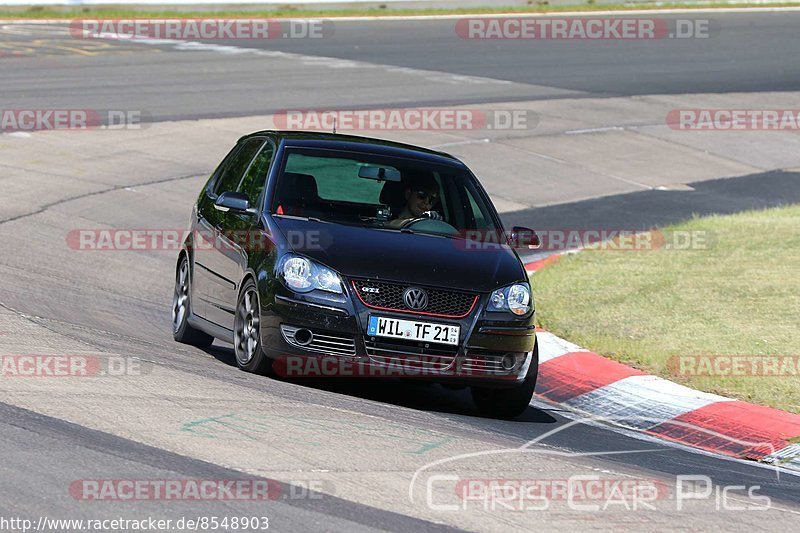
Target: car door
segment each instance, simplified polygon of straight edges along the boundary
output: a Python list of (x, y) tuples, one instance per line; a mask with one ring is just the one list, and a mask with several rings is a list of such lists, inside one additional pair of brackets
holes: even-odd
[(207, 266), (210, 260), (209, 255), (215, 244), (214, 227), (207, 221), (207, 216), (213, 211), (213, 207), (216, 196), (213, 191), (220, 178), (229, 164), (241, 148), (241, 144), (236, 144), (215, 170), (199, 196), (193, 212), (192, 228), (193, 232), (191, 276), (191, 291), (192, 313), (202, 318), (206, 318), (207, 312), (207, 294), (211, 276)]
[(263, 246), (266, 241), (260, 237), (260, 202), (261, 194), (265, 187), (268, 174), (275, 152), (274, 145), (268, 140), (261, 147), (236, 188), (237, 192), (244, 193), (248, 198), (251, 207), (258, 209), (259, 215), (229, 212), (221, 213), (222, 224), (218, 225), (216, 253), (216, 259), (214, 264), (215, 272), (219, 278), (234, 281), (234, 285), (224, 284), (225, 292), (218, 295), (220, 299), (213, 304), (224, 313), (218, 318), (227, 321), (221, 325), (233, 328), (232, 319), (238, 297), (240, 283), (248, 264), (248, 253), (256, 246)]
[(205, 243), (203, 251), (195, 261), (196, 277), (201, 280), (199, 289), (205, 304), (205, 319), (232, 330), (236, 295), (239, 279), (230, 267), (231, 257), (242, 252), (235, 249), (231, 250), (222, 234), (228, 231), (234, 216), (215, 207), (216, 198), (224, 192), (236, 191), (253, 159), (265, 142), (265, 138), (248, 138), (242, 142), (211, 189), (206, 194), (199, 217), (198, 230), (209, 242)]

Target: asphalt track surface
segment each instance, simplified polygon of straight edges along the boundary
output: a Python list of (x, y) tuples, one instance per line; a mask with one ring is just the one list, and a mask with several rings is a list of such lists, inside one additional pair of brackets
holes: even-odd
[[(25, 61), (26, 45), (48, 35), (39, 31), (33, 35), (3, 34), (7, 59), (0, 86), (6, 107), (72, 107), (88, 103), (99, 109), (147, 109), (155, 120), (167, 120), (262, 114), (290, 108), (440, 105), (555, 98), (566, 96), (622, 96), (660, 94), (792, 91), (800, 85), (800, 65), (795, 54), (800, 13), (707, 14), (691, 16), (667, 15), (664, 19), (707, 19), (712, 30), (708, 39), (669, 39), (646, 41), (565, 41), (467, 40), (456, 37), (454, 20), (402, 22), (336, 22), (332, 36), (319, 39), (277, 39), (265, 41), (214, 41), (209, 44), (259, 49), (307, 56), (287, 63), (265, 65), (233, 53), (212, 61), (202, 52), (182, 54), (177, 62), (168, 45), (153, 45), (163, 53), (144, 53), (135, 45), (112, 46), (94, 41), (77, 42), (69, 37), (55, 44), (43, 38), (39, 45), (61, 55)], [(310, 56), (362, 62), (388, 67), (355, 79), (335, 73), (326, 75), (308, 67)], [(455, 80), (445, 93), (416, 75), (388, 68), (394, 67), (474, 77), (511, 83), (484, 83)], [(87, 67), (84, 54), (96, 54)]]
[[(4, 252), (0, 261), (0, 295), (3, 341), (29, 331), (26, 345), (4, 344), (4, 352), (27, 353), (62, 346), (143, 358), (154, 374), (99, 390), (46, 388), (3, 382), (0, 440), (4, 454), (0, 497), (2, 516), (77, 518), (268, 514), (273, 530), (438, 530), (453, 526), (472, 530), (593, 528), (682, 529), (690, 527), (758, 530), (795, 524), (800, 510), (800, 480), (794, 475), (666, 445), (594, 424), (570, 425), (573, 416), (551, 405), (535, 402), (518, 421), (478, 418), (466, 392), (402, 383), (285, 382), (239, 373), (230, 348), (220, 345), (204, 351), (174, 344), (169, 333), (169, 307), (175, 257), (164, 253), (106, 256), (79, 257), (62, 245), (67, 229), (97, 225), (116, 227), (182, 227), (208, 165), (178, 175), (164, 158), (162, 181), (138, 185), (139, 195), (124, 191), (140, 172), (134, 160), (117, 170), (119, 180), (108, 192), (80, 194), (15, 210), (4, 203), (0, 223)], [(452, 38), (453, 21), (337, 23), (334, 35), (321, 44), (306, 40), (269, 42), (262, 47), (285, 54), (253, 59), (246, 54), (178, 50), (172, 45), (117, 44), (81, 50), (55, 30), (42, 28), (3, 34), (3, 47), (15, 53), (0, 58), (0, 108), (145, 109), (155, 121), (246, 116), (290, 108), (453, 105), (660, 94), (797, 91), (800, 86), (800, 61), (796, 53), (796, 29), (800, 14), (793, 14), (707, 15), (723, 28), (713, 40), (652, 43), (569, 43), (465, 42)], [(674, 503), (657, 512), (590, 513), (573, 511), (486, 514), (462, 518), (415, 508), (398, 513), (378, 487), (382, 481), (403, 501), (412, 471), (428, 461), (394, 465), (409, 435), (444, 436), (436, 459), (479, 447), (492, 449), (517, 447), (560, 428), (536, 446), (563, 454), (535, 456), (515, 465), (515, 477), (561, 478), (588, 472), (607, 472), (673, 484), (677, 475), (706, 475), (718, 485), (757, 486), (779, 509), (765, 514), (720, 510), (711, 501), (677, 512)], [(799, 200), (798, 173), (777, 170), (693, 184), (698, 194), (647, 190), (587, 199), (580, 183), (564, 188), (568, 201), (506, 213), (505, 220), (533, 225), (542, 220), (559, 227), (634, 226), (677, 221), (694, 213), (731, 212)], [(314, 463), (336, 487), (317, 498), (280, 499), (273, 502), (84, 502), (70, 498), (65, 488), (75, 479), (172, 478), (238, 479), (246, 476), (292, 478), (269, 468), (281, 453), (307, 458), (299, 473)], [(342, 419), (342, 428), (329, 440), (320, 424), (321, 449), (304, 442), (315, 430), (271, 421), (274, 438), (248, 425), (248, 439), (269, 441), (260, 458), (246, 457), (256, 444), (224, 435), (187, 444), (159, 425), (159, 419), (197, 419), (216, 402), (238, 402), (242, 408), (310, 423), (324, 409), (332, 421)], [(1, 160), (5, 181), (23, 179), (32, 160)], [(319, 66), (332, 63), (319, 57), (356, 62), (364, 68)], [(393, 482), (370, 475), (385, 467)], [(47, 187), (59, 188), (56, 168)], [(387, 439), (388, 428), (397, 428), (397, 440)], [(361, 482), (361, 492), (347, 487)], [(336, 461), (354, 455), (353, 463)]]

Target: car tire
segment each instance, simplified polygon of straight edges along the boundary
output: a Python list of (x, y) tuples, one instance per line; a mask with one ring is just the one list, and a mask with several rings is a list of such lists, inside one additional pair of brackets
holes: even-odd
[(538, 376), (538, 342), (535, 342), (532, 359), (524, 381), (520, 384), (512, 388), (502, 389), (495, 389), (476, 387), (471, 388), (472, 397), (475, 404), (482, 415), (494, 418), (514, 418), (524, 413), (527, 409), (533, 397)]
[(188, 259), (186, 255), (182, 255), (177, 267), (172, 310), (172, 322), (173, 338), (178, 342), (204, 348), (209, 346), (213, 343), (214, 337), (194, 328), (187, 322), (191, 312), (191, 277)]
[(234, 324), (234, 348), (237, 366), (243, 370), (254, 373), (268, 375), (272, 373), (272, 361), (266, 354), (262, 348), (260, 333), (260, 301), (257, 287), (253, 280), (248, 278), (241, 290), (237, 303)]

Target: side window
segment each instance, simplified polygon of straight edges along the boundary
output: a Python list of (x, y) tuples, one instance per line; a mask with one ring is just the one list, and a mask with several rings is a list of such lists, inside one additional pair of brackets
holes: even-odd
[(256, 206), (260, 195), (265, 185), (268, 171), (274, 154), (274, 148), (271, 143), (267, 142), (255, 158), (247, 173), (239, 186), (238, 191), (242, 192), (247, 195), (251, 206)]
[(242, 144), (241, 148), (232, 158), (215, 185), (214, 192), (217, 196), (223, 192), (235, 191), (249, 165), (256, 153), (264, 142), (263, 139), (251, 139)]
[(239, 148), (239, 145), (234, 145), (232, 149), (228, 153), (225, 157), (216, 168), (209, 178), (203, 190), (204, 194), (206, 191), (210, 192), (217, 182), (219, 177), (222, 175), (229, 162), (232, 160)]

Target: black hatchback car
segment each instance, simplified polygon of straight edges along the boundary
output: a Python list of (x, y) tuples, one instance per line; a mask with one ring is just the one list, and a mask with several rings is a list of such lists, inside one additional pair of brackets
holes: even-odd
[(538, 369), (533, 297), (524, 267), (514, 248), (535, 247), (536, 234), (524, 227), (505, 232), (489, 197), (465, 164), (448, 154), (381, 140), (332, 134), (262, 131), (243, 137), (219, 165), (201, 192), (191, 216), (191, 227), (178, 258), (172, 316), (175, 341), (206, 347), (216, 338), (233, 344), (238, 366), (247, 371), (267, 374), (320, 368), (319, 361), (326, 361), (327, 375), (403, 376), (433, 380), (455, 387), (470, 386), (476, 406), (488, 416), (514, 417), (526, 410), (534, 391)]

